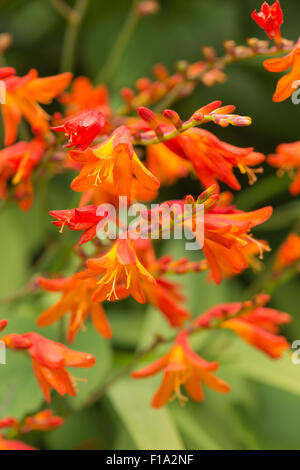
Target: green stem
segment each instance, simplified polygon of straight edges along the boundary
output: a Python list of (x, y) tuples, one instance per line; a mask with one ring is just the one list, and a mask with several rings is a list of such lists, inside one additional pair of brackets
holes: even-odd
[(138, 13), (137, 6), (139, 0), (133, 0), (131, 8), (123, 26), (112, 48), (108, 58), (103, 66), (96, 79), (96, 83), (107, 83), (112, 77), (130, 40), (131, 37), (135, 30), (137, 24), (140, 17)]
[(75, 52), (76, 46), (81, 24), (89, 4), (89, 0), (77, 0), (74, 9), (75, 15), (73, 12), (73, 21), (69, 23), (66, 29), (65, 36), (63, 44), (61, 60), (61, 66), (60, 68), (61, 72), (72, 72), (74, 67)]

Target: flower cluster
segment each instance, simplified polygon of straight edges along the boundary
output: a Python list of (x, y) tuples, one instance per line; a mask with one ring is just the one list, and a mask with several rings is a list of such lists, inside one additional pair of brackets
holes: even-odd
[[(115, 335), (110, 323), (110, 302), (121, 302), (131, 297), (140, 304), (150, 303), (174, 331), (170, 351), (149, 365), (132, 373), (132, 378), (144, 378), (163, 371), (163, 380), (151, 403), (157, 409), (176, 397), (183, 403), (187, 398), (181, 391), (182, 386), (194, 401), (204, 400), (203, 385), (221, 393), (230, 393), (230, 386), (214, 374), (219, 366), (218, 361), (209, 362), (195, 353), (189, 342), (189, 335), (219, 328), (229, 330), (273, 359), (279, 359), (289, 347), (287, 340), (279, 334), (279, 327), (291, 321), (290, 315), (265, 306), (270, 297), (262, 293), (248, 301), (216, 305), (198, 317), (187, 307), (183, 286), (170, 276), (183, 276), (188, 273), (201, 276), (207, 275), (207, 281), (219, 284), (225, 279), (240, 275), (248, 268), (252, 268), (270, 249), (268, 241), (257, 239), (253, 231), (271, 217), (273, 209), (269, 205), (246, 212), (235, 205), (233, 194), (223, 188), (239, 192), (242, 188), (241, 174), (247, 174), (250, 185), (256, 182), (264, 161), (277, 168), (299, 171), (290, 189), (293, 195), (300, 193), (300, 143), (280, 144), (274, 154), (267, 157), (250, 146), (240, 147), (223, 141), (216, 135), (219, 127), (236, 126), (241, 133), (243, 127), (251, 125), (251, 117), (235, 114), (235, 106), (215, 101), (199, 107), (186, 120), (164, 101), (178, 89), (177, 98), (190, 94), (199, 82), (209, 85), (225, 80), (224, 66), (243, 58), (268, 53), (289, 52), (285, 57), (265, 60), (264, 67), (271, 72), (291, 71), (279, 81), (273, 100), (281, 101), (289, 97), (294, 90), (294, 81), (299, 78), (300, 42), (292, 44), (281, 38), (283, 15), (278, 0), (271, 6), (264, 2), (260, 13), (253, 12), (252, 17), (276, 44), (270, 47), (259, 40), (248, 41), (248, 46), (239, 47), (229, 40), (224, 45), (226, 53), (222, 59), (217, 58), (213, 49), (204, 47), (205, 60), (193, 64), (179, 63), (173, 76), (162, 64), (154, 66), (155, 81), (145, 78), (138, 79), (135, 90), (126, 87), (120, 91), (125, 105), (115, 110), (105, 84), (94, 87), (87, 77), (72, 78), (70, 72), (40, 79), (36, 70), (31, 70), (23, 77), (17, 76), (13, 67), (0, 68), (0, 77), (7, 87), (6, 104), (2, 104), (6, 147), (0, 151), (0, 197), (5, 200), (14, 199), (22, 210), (29, 210), (33, 201), (35, 179), (48, 179), (59, 173), (71, 173), (72, 182), (64, 191), (73, 191), (78, 200), (75, 207), (51, 210), (52, 223), (59, 228), (58, 240), (64, 239), (66, 230), (80, 232), (74, 252), (75, 260), (65, 273), (56, 274), (44, 273), (37, 278), (38, 289), (59, 294), (59, 298), (36, 318), (36, 326), (45, 328), (56, 322), (60, 322), (67, 343), (71, 343), (90, 320), (99, 334), (108, 341)], [(10, 349), (26, 352), (32, 361), (33, 371), (47, 403), (51, 401), (52, 389), (62, 396), (77, 394), (76, 380), (66, 368), (73, 367), (101, 367), (90, 353), (72, 350), (62, 342), (53, 341), (35, 331), (5, 334), (0, 340)], [(202, 190), (177, 200), (167, 200), (140, 212), (139, 231), (125, 225), (121, 216), (112, 217), (119, 210), (124, 197), (126, 211), (133, 202), (153, 202), (157, 197), (162, 186), (169, 186), (191, 176), (198, 181)], [(167, 230), (179, 228), (187, 228), (201, 248), (198, 259), (178, 258), (168, 254), (159, 256), (157, 247)], [(64, 421), (47, 409), (21, 422), (9, 417), (0, 421), (0, 429), (11, 428), (16, 435), (35, 430), (45, 431), (61, 425)], [(274, 271), (278, 277), (289, 265), (295, 267), (300, 259), (300, 238), (292, 233), (280, 249), (274, 264)], [(0, 449), (26, 449), (27, 445), (0, 435)], [(28, 122), (32, 136), (31, 141), (17, 140), (19, 127), (22, 119)], [(49, 116), (41, 106), (50, 103), (55, 97), (60, 101), (62, 112)], [(189, 208), (189, 218), (169, 214), (174, 204), (179, 209)], [(157, 217), (155, 236), (147, 223)], [(107, 226), (117, 228), (117, 236), (111, 238)], [(7, 320), (0, 320), (0, 332), (6, 328)], [(69, 320), (66, 332), (63, 320), (67, 315)], [(143, 9), (155, 2), (143, 2)], [(155, 102), (163, 106), (153, 111)], [(157, 343), (171, 341), (161, 338)], [(104, 230), (106, 238), (99, 235)]]

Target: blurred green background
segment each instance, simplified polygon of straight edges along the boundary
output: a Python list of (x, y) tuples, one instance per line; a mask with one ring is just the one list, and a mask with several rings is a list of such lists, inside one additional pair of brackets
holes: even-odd
[[(113, 348), (88, 327), (87, 332), (79, 334), (73, 347), (96, 354), (98, 366), (85, 372), (76, 371), (76, 376), (88, 376), (89, 384), (79, 383), (80, 393), (75, 400), (53, 399), (54, 410), (68, 416), (64, 428), (42, 436), (30, 436), (28, 441), (42, 448), (57, 449), (85, 448), (130, 449), (300, 449), (300, 440), (297, 429), (300, 418), (300, 366), (292, 365), (289, 357), (274, 363), (233, 336), (223, 332), (204, 335), (194, 340), (195, 349), (208, 360), (219, 360), (221, 365), (218, 374), (232, 385), (232, 393), (225, 396), (206, 390), (206, 399), (202, 404), (188, 403), (183, 409), (176, 401), (160, 412), (150, 409), (149, 402), (158, 382), (156, 378), (143, 381), (121, 380), (95, 405), (83, 410), (83, 405), (114, 371), (128, 362), (137, 347), (148, 343), (157, 331), (170, 331), (163, 320), (155, 310), (128, 301), (107, 307), (115, 334)], [(132, 86), (137, 78), (151, 75), (152, 66), (159, 61), (171, 68), (181, 58), (192, 62), (200, 59), (202, 45), (213, 45), (221, 55), (223, 39), (233, 39), (242, 45), (247, 37), (255, 36), (264, 39), (264, 34), (249, 17), (252, 10), (261, 6), (258, 0), (162, 0), (160, 13), (142, 19), (121, 60), (117, 72), (109, 84), (113, 104), (119, 104), (118, 89), (123, 86)], [(269, 153), (280, 143), (299, 140), (299, 108), (288, 101), (276, 104), (271, 101), (278, 76), (265, 72), (261, 58), (229, 66), (227, 83), (209, 88), (200, 85), (194, 95), (177, 103), (176, 108), (185, 119), (196, 109), (210, 101), (220, 99), (226, 104), (236, 104), (238, 113), (253, 117), (253, 125), (248, 128), (209, 128), (219, 137), (231, 143)], [(49, 222), (41, 192), (38, 188), (36, 200), (30, 214), (21, 213), (16, 207), (10, 206), (0, 216), (0, 297), (6, 297), (25, 285), (40, 265), (44, 272), (71, 272), (75, 262), (68, 246), (77, 239), (66, 231), (58, 250), (53, 243), (58, 235)], [(242, 179), (245, 190), (235, 196), (239, 209), (250, 210), (271, 203), (276, 210), (272, 219), (255, 232), (257, 237), (267, 239), (274, 251), (265, 257), (266, 268), (259, 276), (248, 271), (238, 278), (217, 287), (206, 283), (204, 275), (188, 275), (183, 279), (190, 309), (195, 316), (216, 303), (244, 299), (259, 288), (260, 281), (266, 274), (278, 246), (299, 220), (300, 200), (291, 198), (287, 190), (289, 182), (287, 177), (277, 178), (274, 169), (265, 166), (265, 173), (252, 188)], [(47, 0), (0, 0), (0, 31), (11, 33), (15, 41), (6, 54), (7, 63), (17, 69), (18, 75), (25, 74), (31, 66), (37, 68), (42, 76), (60, 72), (61, 48), (65, 32), (65, 21)], [(77, 49), (75, 73), (95, 79), (106, 58), (131, 4), (129, 0), (91, 0), (81, 28)], [(7, 366), (0, 366), (0, 418), (10, 415), (20, 418), (44, 405), (28, 359), (9, 352)], [(9, 331), (25, 332), (32, 329), (36, 318), (43, 309), (54, 301), (54, 295), (40, 295), (0, 306), (0, 316), (10, 320)], [(300, 339), (299, 298), (299, 279), (295, 279), (276, 290), (271, 305), (294, 315), (295, 322), (284, 330), (290, 340)], [(46, 203), (47, 209), (74, 208), (74, 196), (69, 188), (70, 177), (63, 175), (50, 182)], [(296, 41), (299, 30), (299, 0), (281, 0), (285, 16), (283, 36)], [(163, 191), (162, 197), (175, 197), (199, 192), (198, 184), (187, 179), (174, 188)], [(176, 242), (159, 247), (160, 252), (171, 252), (177, 257), (185, 255), (182, 244)], [(58, 338), (58, 327), (39, 331), (52, 338)], [(157, 357), (156, 353), (147, 358), (147, 362)]]

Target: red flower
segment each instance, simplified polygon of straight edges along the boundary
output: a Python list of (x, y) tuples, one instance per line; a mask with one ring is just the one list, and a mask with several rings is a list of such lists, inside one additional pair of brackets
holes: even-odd
[(50, 403), (50, 392), (52, 387), (62, 396), (66, 394), (76, 396), (75, 383), (75, 379), (67, 372), (66, 367), (92, 367), (95, 363), (95, 358), (90, 354), (74, 351), (61, 344), (41, 336), (36, 333), (33, 332), (24, 334), (10, 334), (1, 338), (8, 348), (20, 350), (27, 350), (32, 359), (34, 371), (38, 382), (47, 402)]
[(214, 376), (212, 372), (217, 370), (218, 366), (217, 362), (208, 362), (196, 355), (189, 345), (186, 332), (180, 332), (172, 349), (165, 355), (150, 365), (142, 369), (131, 374), (133, 378), (142, 378), (151, 376), (164, 369), (164, 375), (162, 383), (152, 400), (152, 406), (158, 409), (177, 396), (182, 403), (188, 399), (181, 393), (182, 384), (193, 400), (201, 402), (204, 398), (202, 383), (215, 390), (222, 393), (226, 393), (230, 391), (229, 385), (222, 380)]
[(73, 341), (77, 333), (84, 323), (87, 317), (91, 315), (92, 321), (94, 326), (99, 333), (106, 338), (110, 338), (112, 335), (111, 329), (107, 319), (102, 305), (92, 301), (92, 295), (97, 287), (97, 281), (93, 278), (82, 280), (73, 276), (69, 278), (49, 279), (41, 277), (37, 278), (41, 287), (50, 292), (62, 292), (62, 296), (60, 300), (41, 314), (37, 321), (38, 325), (44, 327), (50, 325), (59, 320), (70, 312), (70, 320), (67, 338), (69, 342)]
[(9, 322), (5, 319), (1, 320), (0, 321), (0, 332), (4, 330), (6, 327), (8, 323)]
[(262, 304), (258, 306), (251, 302), (239, 303), (220, 304), (206, 312), (196, 319), (194, 325), (201, 327), (208, 327), (212, 325), (215, 320), (220, 321), (220, 327), (233, 330), (248, 343), (258, 348), (267, 354), (272, 358), (278, 358), (282, 356), (283, 351), (289, 348), (289, 344), (285, 338), (277, 335), (278, 331), (278, 325), (289, 323), (291, 319), (290, 315), (278, 311), (274, 309), (264, 307), (264, 304), (269, 300), (269, 296), (262, 296)]
[(89, 147), (97, 136), (108, 131), (108, 124), (103, 114), (98, 111), (89, 111), (66, 120), (62, 125), (53, 128), (51, 129), (57, 132), (63, 132), (69, 140), (68, 144), (65, 145), (66, 148), (75, 147), (79, 150), (84, 150)]
[(261, 7), (261, 11), (257, 13), (256, 9), (252, 12), (251, 16), (256, 23), (263, 29), (264, 29), (266, 33), (270, 39), (276, 39), (279, 43), (281, 39), (280, 28), (283, 23), (283, 14), (282, 10), (280, 6), (280, 1), (276, 0), (273, 5), (270, 5), (266, 2), (263, 3)]
[(100, 221), (107, 215), (106, 213), (102, 216), (97, 215), (98, 206), (94, 205), (90, 205), (76, 209), (64, 210), (58, 210), (50, 211), (50, 215), (58, 220), (56, 221), (52, 221), (53, 224), (61, 228), (61, 232), (66, 225), (72, 230), (76, 231), (80, 231), (84, 230), (84, 232), (81, 236), (78, 242), (79, 246), (89, 241), (95, 237), (97, 232), (97, 226)]

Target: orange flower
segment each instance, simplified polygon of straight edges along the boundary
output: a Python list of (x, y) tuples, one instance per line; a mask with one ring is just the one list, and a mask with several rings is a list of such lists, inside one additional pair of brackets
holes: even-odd
[(159, 182), (156, 178), (141, 162), (134, 151), (131, 141), (130, 132), (125, 126), (120, 126), (114, 131), (109, 139), (97, 147), (89, 148), (84, 152), (75, 151), (71, 151), (70, 155), (73, 160), (82, 164), (82, 169), (79, 174), (73, 181), (71, 185), (72, 189), (80, 192), (89, 190), (99, 186), (111, 175), (114, 184), (119, 195), (124, 195), (130, 199), (133, 176), (134, 175), (143, 187), (151, 191), (156, 191), (159, 187)]
[(69, 349), (64, 345), (41, 336), (34, 332), (23, 334), (10, 334), (1, 338), (8, 348), (20, 350), (27, 350), (33, 362), (33, 368), (38, 382), (48, 404), (51, 398), (50, 395), (51, 388), (53, 388), (62, 396), (66, 394), (76, 397), (75, 380), (66, 369), (66, 367), (92, 367), (95, 363), (95, 358), (90, 354), (74, 351)]
[(37, 449), (24, 443), (20, 441), (14, 440), (7, 440), (2, 437), (0, 433), (0, 450), (15, 450), (19, 451), (30, 450), (37, 450)]
[(10, 417), (0, 420), (0, 429), (8, 428), (12, 428), (17, 433), (27, 433), (33, 431), (48, 431), (59, 427), (64, 424), (64, 419), (58, 416), (54, 416), (52, 410), (48, 409), (37, 413), (35, 415), (26, 417), (24, 421), (20, 422), (14, 418)]
[(64, 419), (58, 416), (54, 416), (53, 411), (49, 409), (37, 413), (33, 416), (26, 417), (22, 426), (21, 425), (20, 433), (27, 433), (33, 431), (41, 431), (39, 432), (49, 431), (57, 428), (63, 425), (65, 421)]
[(70, 73), (66, 73), (44, 78), (38, 78), (38, 72), (34, 69), (30, 70), (24, 77), (16, 77), (14, 68), (12, 73), (3, 80), (6, 87), (6, 104), (2, 105), (5, 133), (5, 145), (7, 146), (12, 144), (16, 141), (18, 129), (22, 116), (28, 121), (34, 133), (45, 134), (49, 133), (49, 126), (48, 122), (49, 118), (48, 114), (40, 107), (39, 103), (44, 104), (48, 104), (68, 86), (72, 76)]
[(33, 170), (40, 161), (46, 149), (46, 143), (40, 138), (38, 137), (29, 142), (21, 141), (0, 151), (0, 197), (4, 200), (7, 196), (7, 181), (12, 178), (12, 182), (16, 187), (14, 195), (20, 208), (25, 211), (31, 208), (33, 197), (33, 188), (31, 180), (31, 177)]
[[(116, 187), (113, 181), (112, 175), (110, 176), (99, 186), (93, 188), (87, 191), (83, 192), (82, 197), (80, 203), (80, 207), (81, 207), (91, 202), (96, 205), (107, 204), (105, 203), (111, 204), (118, 209), (119, 205), (119, 195)], [(151, 201), (157, 197), (157, 191), (152, 191), (145, 188), (136, 178), (132, 180), (131, 190), (130, 201), (127, 202), (133, 202), (137, 201), (142, 202), (147, 202)]]
[(286, 339), (282, 336), (277, 335), (278, 331), (278, 325), (289, 323), (292, 319), (288, 314), (280, 312), (274, 309), (264, 307), (263, 305), (269, 300), (269, 296), (264, 296), (262, 305), (258, 306), (250, 302), (221, 304), (209, 310), (196, 319), (194, 325), (201, 327), (209, 327), (215, 320), (220, 321), (220, 328), (230, 329), (240, 336), (248, 343), (256, 347), (264, 352), (272, 358), (278, 358), (282, 356), (283, 351), (289, 349), (289, 344)]
[(61, 96), (60, 101), (67, 106), (67, 114), (68, 116), (91, 110), (95, 110), (100, 111), (107, 118), (111, 113), (111, 108), (110, 110), (108, 91), (106, 86), (100, 85), (94, 88), (88, 78), (82, 76), (74, 79), (70, 93), (65, 93)]
[(181, 392), (181, 386), (183, 385), (187, 392), (194, 401), (202, 401), (204, 397), (202, 386), (203, 383), (214, 390), (222, 393), (226, 393), (230, 391), (229, 385), (222, 380), (211, 374), (218, 369), (218, 362), (213, 362), (209, 363), (194, 353), (194, 351), (189, 346), (186, 332), (180, 332), (171, 350), (161, 358), (145, 368), (131, 374), (133, 378), (142, 378), (151, 376), (164, 369), (164, 377), (161, 385), (152, 400), (152, 406), (158, 409), (177, 396), (182, 403), (188, 399)]
[(274, 267), (274, 272), (278, 273), (282, 272), (285, 268), (299, 261), (300, 261), (300, 237), (294, 233), (290, 233), (284, 243), (280, 247), (275, 260)]
[(289, 189), (291, 194), (294, 196), (300, 194), (300, 140), (292, 143), (280, 144), (276, 149), (276, 154), (269, 155), (267, 162), (272, 166), (281, 170), (287, 171), (292, 174), (292, 170), (296, 169), (296, 175)]
[(74, 276), (68, 278), (48, 279), (39, 276), (38, 281), (41, 287), (48, 291), (55, 292), (62, 292), (62, 296), (60, 300), (41, 314), (37, 321), (37, 325), (43, 327), (50, 325), (59, 320), (70, 312), (70, 319), (67, 337), (68, 342), (73, 342), (78, 331), (83, 325), (87, 317), (91, 315), (93, 324), (95, 328), (100, 334), (106, 338), (110, 338), (112, 333), (103, 308), (101, 304), (94, 303), (91, 296), (97, 287), (97, 281), (92, 278), (84, 280), (80, 280)]
[[(252, 264), (254, 254), (258, 251), (261, 258), (264, 251), (270, 250), (266, 242), (256, 240), (251, 234), (251, 229), (256, 226), (266, 221), (272, 215), (272, 207), (268, 206), (258, 210), (249, 212), (244, 212), (237, 209), (232, 205), (216, 205), (216, 195), (212, 194), (204, 203), (205, 212), (204, 217), (200, 212), (200, 217), (203, 222), (204, 235), (199, 229), (195, 230), (195, 217), (185, 217), (182, 219), (186, 228), (190, 229), (198, 240), (200, 247), (203, 243), (203, 251), (209, 267), (211, 277), (217, 284), (221, 282), (223, 276), (227, 277), (231, 277), (240, 273), (247, 268), (249, 264)], [(186, 201), (168, 201), (164, 203), (170, 207), (174, 203), (184, 205)], [(209, 188), (201, 194), (210, 193), (214, 188)], [(201, 200), (202, 195), (197, 199)]]
[(178, 156), (178, 155), (170, 150), (166, 145), (161, 143), (162, 144), (152, 145), (147, 148), (147, 166), (149, 170), (156, 176), (162, 185), (171, 185), (175, 183), (178, 179), (186, 177), (191, 172), (192, 168), (191, 163)]
[[(247, 148), (240, 148), (223, 142), (211, 133), (203, 129), (195, 128), (191, 128), (178, 136), (168, 141), (156, 148), (156, 152), (162, 151), (164, 145), (172, 152), (185, 160), (190, 161), (202, 184), (206, 187), (217, 183), (218, 180), (225, 183), (235, 190), (242, 189), (233, 172), (233, 167), (238, 167), (242, 173), (247, 173), (251, 182), (256, 181), (255, 171), (260, 171), (260, 169), (252, 170), (249, 167), (255, 166), (264, 160), (264, 155), (253, 151), (253, 147)], [(167, 153), (164, 150), (161, 158)], [(170, 155), (169, 151), (166, 155)]]
[(211, 270), (211, 275), (216, 283), (220, 283), (224, 274), (227, 277), (238, 274), (248, 267), (249, 259), (248, 255), (250, 246), (254, 244), (259, 247), (261, 258), (264, 251), (269, 249), (265, 242), (261, 243), (254, 239), (250, 232), (252, 228), (266, 221), (272, 215), (272, 208), (269, 206), (258, 210), (247, 213), (236, 209), (229, 206), (229, 208), (213, 208), (205, 214), (204, 221), (204, 240), (203, 251)]
[(280, 102), (285, 100), (291, 96), (296, 90), (299, 86), (299, 83), (296, 82), (300, 80), (300, 37), (298, 41), (291, 52), (284, 56), (280, 58), (268, 59), (263, 64), (266, 70), (273, 72), (282, 72), (287, 70), (291, 67), (291, 71), (281, 78), (278, 82), (276, 90), (273, 96), (273, 102)]
[(92, 298), (93, 302), (101, 302), (105, 300), (113, 301), (119, 300), (120, 296), (124, 296), (126, 293), (131, 295), (138, 303), (145, 303), (146, 299), (143, 290), (144, 284), (155, 284), (155, 280), (145, 268), (139, 260), (135, 252), (132, 241), (128, 239), (118, 239), (106, 254), (99, 258), (89, 259), (87, 262), (88, 269), (75, 275), (81, 279), (96, 278), (94, 277), (102, 276), (98, 282), (98, 286)]

